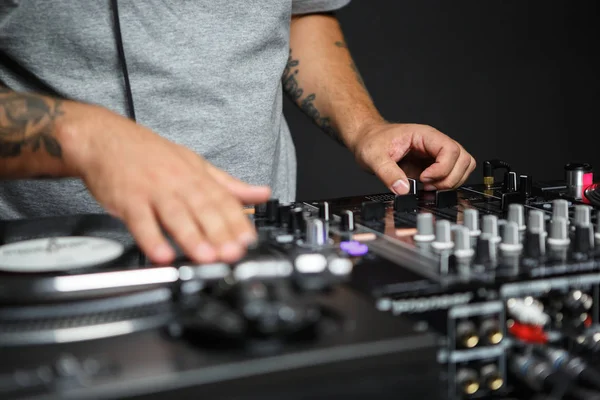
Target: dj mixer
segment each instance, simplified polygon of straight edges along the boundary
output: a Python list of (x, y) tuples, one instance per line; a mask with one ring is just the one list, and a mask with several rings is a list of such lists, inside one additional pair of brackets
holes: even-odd
[(275, 199), (247, 210), (260, 238), (236, 264), (192, 264), (183, 255), (170, 265), (152, 265), (139, 251), (123, 223), (107, 215), (88, 215), (0, 222), (0, 399), (49, 399), (196, 398), (207, 396), (230, 398), (363, 398), (368, 397), (416, 399), (600, 399), (600, 218), (600, 188), (594, 183), (591, 164), (569, 163), (561, 180), (540, 183), (530, 176), (517, 174), (506, 161), (485, 160), (481, 182), (452, 190), (423, 191), (414, 180), (407, 195), (382, 194), (284, 204)]

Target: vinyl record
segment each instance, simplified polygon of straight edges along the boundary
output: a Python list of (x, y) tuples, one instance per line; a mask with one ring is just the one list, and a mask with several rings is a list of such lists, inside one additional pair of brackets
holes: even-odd
[(0, 271), (19, 273), (39, 273), (65, 271), (105, 264), (118, 258), (124, 253), (124, 246), (120, 243), (109, 239), (94, 237), (81, 237), (59, 237), (36, 239), (7, 244), (0, 247)]

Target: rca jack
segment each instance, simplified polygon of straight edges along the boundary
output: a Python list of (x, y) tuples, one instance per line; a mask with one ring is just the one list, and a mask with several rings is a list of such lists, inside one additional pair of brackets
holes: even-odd
[(493, 345), (497, 345), (503, 340), (504, 336), (502, 330), (498, 321), (494, 319), (487, 319), (482, 322), (481, 327), (481, 337), (485, 339), (488, 344)]
[(477, 330), (474, 323), (471, 321), (465, 320), (458, 323), (456, 329), (456, 337), (457, 343), (460, 347), (469, 349), (477, 346), (480, 340)]
[(489, 364), (481, 367), (481, 373), (482, 381), (489, 390), (493, 392), (497, 391), (504, 386), (504, 380), (498, 370), (497, 366), (494, 364)]
[(457, 386), (461, 394), (471, 396), (475, 394), (479, 391), (480, 387), (478, 376), (476, 371), (472, 369), (465, 369), (467, 368), (458, 370), (457, 375)]

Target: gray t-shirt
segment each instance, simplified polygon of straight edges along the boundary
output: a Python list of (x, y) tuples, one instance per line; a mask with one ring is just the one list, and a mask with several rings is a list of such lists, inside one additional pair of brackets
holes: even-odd
[[(137, 121), (172, 141), (192, 149), (215, 165), (245, 182), (271, 186), (275, 197), (286, 202), (295, 200), (296, 176), (295, 150), (282, 110), (282, 91), (281, 78), (289, 53), (289, 23), (292, 14), (336, 10), (351, 0), (194, 0), (180, 1), (148, 0), (119, 1), (120, 23), (133, 96)], [(37, 80), (70, 99), (101, 105), (123, 115), (128, 115), (124, 81), (118, 56), (112, 10), (108, 1), (1, 0), (0, 5), (0, 49), (8, 57), (0, 62), (0, 80), (16, 91), (39, 91)], [(5, 181), (0, 183), (0, 219), (99, 212), (104, 212), (78, 178), (53, 180)]]

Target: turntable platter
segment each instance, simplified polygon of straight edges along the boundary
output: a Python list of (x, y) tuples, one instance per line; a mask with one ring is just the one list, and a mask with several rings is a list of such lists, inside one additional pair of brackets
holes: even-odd
[(28, 240), (0, 246), (0, 271), (19, 273), (38, 273), (64, 271), (101, 265), (117, 259), (124, 253), (125, 249), (121, 243), (108, 239), (96, 237), (74, 236), (76, 237), (57, 237)]

